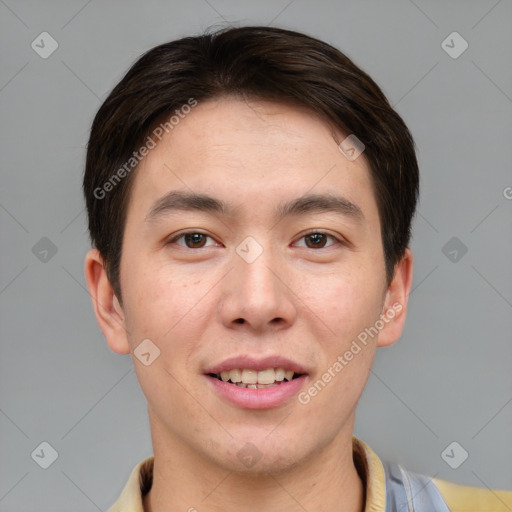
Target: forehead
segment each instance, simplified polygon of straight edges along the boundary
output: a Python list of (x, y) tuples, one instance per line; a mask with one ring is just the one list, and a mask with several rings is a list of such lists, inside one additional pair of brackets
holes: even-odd
[(172, 190), (215, 196), (241, 213), (249, 204), (252, 216), (270, 206), (275, 213), (276, 206), (302, 195), (335, 193), (360, 207), (365, 217), (377, 214), (369, 170), (363, 155), (350, 162), (339, 149), (336, 140), (343, 140), (346, 134), (334, 131), (332, 127), (309, 109), (279, 103), (257, 100), (248, 101), (232, 98), (221, 98), (200, 102), (186, 115), (182, 115), (178, 122), (147, 155), (137, 169), (129, 207), (147, 215), (156, 201)]

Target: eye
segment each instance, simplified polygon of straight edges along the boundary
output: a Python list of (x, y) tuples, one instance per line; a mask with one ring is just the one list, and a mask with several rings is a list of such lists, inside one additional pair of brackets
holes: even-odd
[[(175, 243), (180, 246), (192, 249), (198, 249), (216, 244), (215, 243), (212, 238), (205, 234), (200, 232), (190, 231), (179, 234), (173, 237), (167, 241), (168, 244)], [(206, 239), (211, 239), (214, 243), (206, 245)], [(183, 243), (179, 243), (177, 242), (183, 240)]]
[(305, 244), (299, 246), (306, 247), (312, 249), (321, 249), (330, 246), (325, 246), (328, 239), (334, 240), (335, 243), (340, 243), (342, 242), (332, 235), (319, 231), (312, 231), (302, 236), (299, 240), (305, 240)]

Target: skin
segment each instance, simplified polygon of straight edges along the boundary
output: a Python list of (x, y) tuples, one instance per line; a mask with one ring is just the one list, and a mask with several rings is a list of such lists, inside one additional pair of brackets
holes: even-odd
[[(121, 262), (122, 307), (112, 291), (100, 254), (93, 248), (86, 257), (85, 272), (97, 319), (112, 351), (132, 355), (137, 377), (147, 400), (155, 458), (153, 488), (144, 500), (145, 512), (168, 512), (176, 510), (223, 511), (363, 511), (365, 502), (363, 486), (352, 460), (352, 439), (356, 406), (366, 384), (377, 347), (389, 346), (401, 336), (412, 278), (412, 255), (409, 249), (395, 268), (395, 277), (387, 286), (378, 211), (364, 154), (351, 162), (339, 151), (328, 124), (307, 109), (269, 102), (224, 98), (201, 102), (144, 158), (137, 171), (128, 208)], [(294, 397), (279, 407), (262, 410), (243, 409), (226, 402), (214, 390), (203, 373), (206, 367), (237, 355), (249, 354), (257, 358), (277, 354), (290, 358), (308, 368), (308, 388), (349, 348), (353, 340), (397, 302), (403, 307), (365, 347), (305, 406)], [(357, 205), (365, 217), (360, 221), (334, 212), (319, 212), (274, 219), (275, 205), (307, 194), (339, 194)], [(238, 209), (233, 217), (201, 211), (169, 212), (149, 222), (145, 219), (156, 201), (171, 190), (208, 194)], [(143, 365), (132, 352), (147, 337), (162, 351), (150, 366)], [(249, 264), (234, 249), (250, 235), (263, 247), (262, 255)], [(236, 454), (248, 441), (254, 444), (263, 456), (253, 467), (245, 467)], [(170, 236), (188, 230), (208, 235), (187, 248), (184, 237), (169, 243)], [(307, 237), (303, 234), (310, 229), (327, 232), (328, 238)]]

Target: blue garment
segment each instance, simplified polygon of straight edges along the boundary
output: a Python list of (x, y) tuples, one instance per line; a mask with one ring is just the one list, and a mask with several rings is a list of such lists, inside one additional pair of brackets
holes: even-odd
[(386, 512), (451, 512), (441, 495), (431, 478), (407, 470), (398, 464), (386, 461), (383, 462), (385, 474), (386, 492)]

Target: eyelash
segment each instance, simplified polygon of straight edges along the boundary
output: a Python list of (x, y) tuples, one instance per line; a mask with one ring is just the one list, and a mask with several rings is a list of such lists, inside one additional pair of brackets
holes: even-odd
[[(325, 249), (337, 244), (344, 244), (343, 240), (327, 232), (321, 230), (313, 229), (301, 235), (301, 237), (297, 240), (300, 240), (308, 236), (315, 234), (319, 234), (324, 235), (329, 238), (333, 239), (336, 243), (331, 245), (327, 247), (320, 247), (319, 249), (304, 247), (312, 250)], [(183, 238), (187, 235), (194, 234), (199, 234), (204, 236), (213, 240), (211, 236), (196, 230), (192, 230), (188, 231), (182, 232), (174, 236), (166, 242), (166, 245), (174, 243)], [(179, 246), (187, 249), (196, 250), (204, 248), (202, 247), (196, 248), (192, 248), (184, 246)]]

